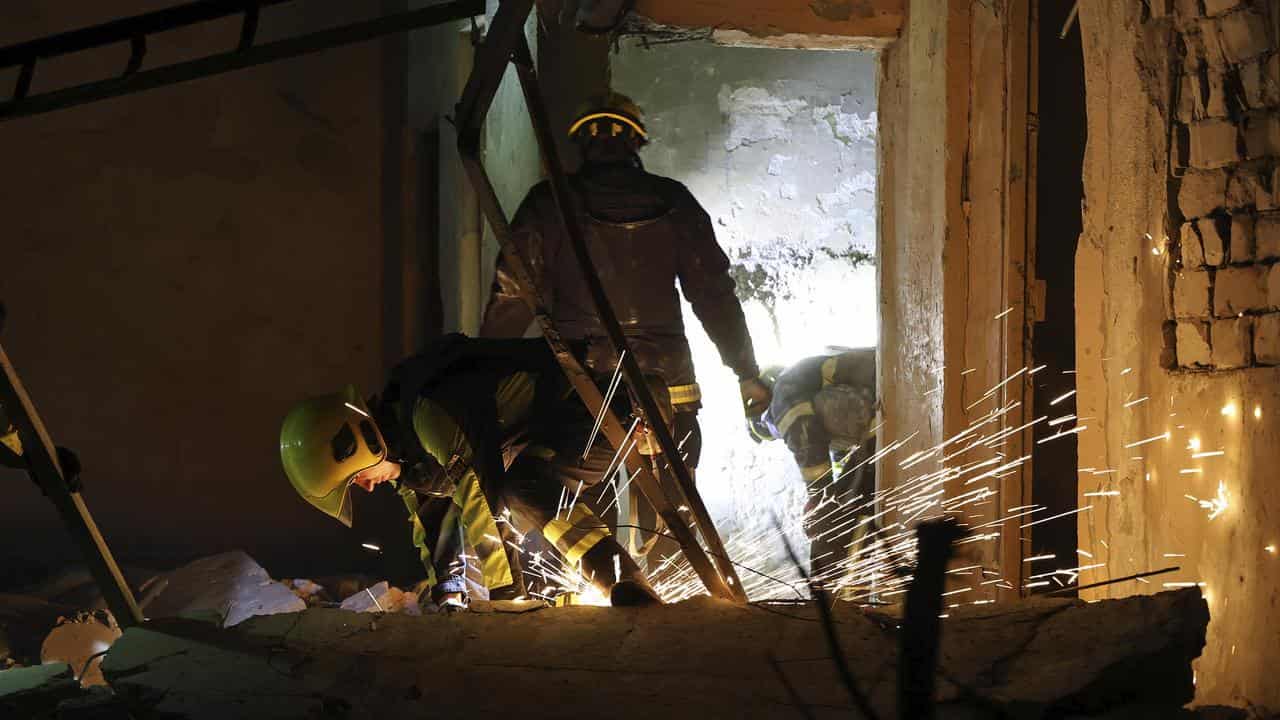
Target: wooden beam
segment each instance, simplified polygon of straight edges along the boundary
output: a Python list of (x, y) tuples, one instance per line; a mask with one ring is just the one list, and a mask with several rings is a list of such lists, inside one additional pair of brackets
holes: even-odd
[(766, 37), (797, 34), (860, 38), (885, 42), (897, 38), (905, 18), (906, 0), (638, 0), (636, 8), (637, 13), (656, 23), (680, 27), (710, 28), (741, 31), (753, 36)]

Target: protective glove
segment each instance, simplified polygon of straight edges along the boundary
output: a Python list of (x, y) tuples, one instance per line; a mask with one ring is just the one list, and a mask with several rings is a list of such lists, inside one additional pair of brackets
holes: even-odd
[(758, 417), (768, 409), (772, 399), (772, 390), (758, 376), (740, 381), (740, 391), (745, 415), (749, 418)]

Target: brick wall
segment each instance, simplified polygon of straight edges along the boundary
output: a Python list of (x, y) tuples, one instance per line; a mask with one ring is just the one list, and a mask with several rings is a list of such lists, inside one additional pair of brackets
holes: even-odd
[(1280, 25), (1280, 8), (1274, 0), (1172, 0), (1181, 62), (1174, 75), (1175, 121), (1171, 129), (1171, 185), (1177, 201), (1170, 214), (1181, 229), (1169, 241), (1170, 272), (1165, 364), (1169, 369), (1218, 370), (1280, 364), (1280, 196), (1280, 55), (1276, 51)]

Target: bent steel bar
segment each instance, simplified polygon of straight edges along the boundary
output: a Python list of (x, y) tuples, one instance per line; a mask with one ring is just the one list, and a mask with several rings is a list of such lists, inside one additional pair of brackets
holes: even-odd
[(8, 357), (0, 345), (0, 406), (17, 429), (23, 445), (23, 458), (27, 471), (53, 504), (73, 537), (102, 593), (107, 606), (120, 626), (126, 628), (143, 622), (141, 610), (80, 494), (69, 487), (57, 458), (56, 449)]
[[(458, 145), (464, 166), (476, 189), (479, 202), (523, 289), (522, 295), (568, 379), (590, 411), (602, 417), (601, 430), (615, 448), (622, 449), (626, 433), (620, 420), (604, 405), (602, 394), (576, 358), (552, 321), (541, 291), (532, 281), (527, 262), (511, 241), (511, 229), (479, 155), (481, 130), (506, 69), (514, 60), (560, 214), (599, 314), (621, 359), (628, 383), (639, 400), (641, 413), (649, 422), (680, 484), (674, 486), (647, 470), (639, 458), (625, 457), (628, 472), (636, 476), (634, 482), (674, 534), (694, 570), (712, 595), (745, 602), (745, 593), (674, 441), (631, 352), (626, 352), (627, 343), (589, 258), (582, 230), (567, 204), (566, 183), (541, 102), (523, 26), (533, 6), (533, 0), (503, 0), (491, 24), (458, 107)], [(715, 559), (715, 565), (677, 509), (682, 503), (688, 506)]]
[[(247, 28), (257, 21), (247, 15), (245, 30), (236, 49), (180, 63), (129, 73), (122, 76), (27, 96), (35, 61), (28, 50), (27, 60), (18, 59), (23, 69), (16, 98), (0, 104), (0, 121), (38, 114), (187, 81), (375, 39), (383, 36), (484, 14), (485, 0), (452, 0), (417, 9), (259, 45), (248, 44), (245, 39), (252, 34)], [(4, 49), (16, 57), (17, 51), (27, 45), (39, 48), (42, 40)], [(142, 37), (146, 34), (138, 34), (129, 38)]]

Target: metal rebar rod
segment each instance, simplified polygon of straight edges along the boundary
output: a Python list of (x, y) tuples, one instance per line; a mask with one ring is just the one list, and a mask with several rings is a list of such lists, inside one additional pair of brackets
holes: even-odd
[(189, 61), (137, 72), (127, 76), (92, 82), (0, 103), (0, 121), (38, 114), (187, 81), (375, 39), (383, 36), (484, 14), (485, 0), (454, 0), (426, 7), (241, 49), (237, 49)]

